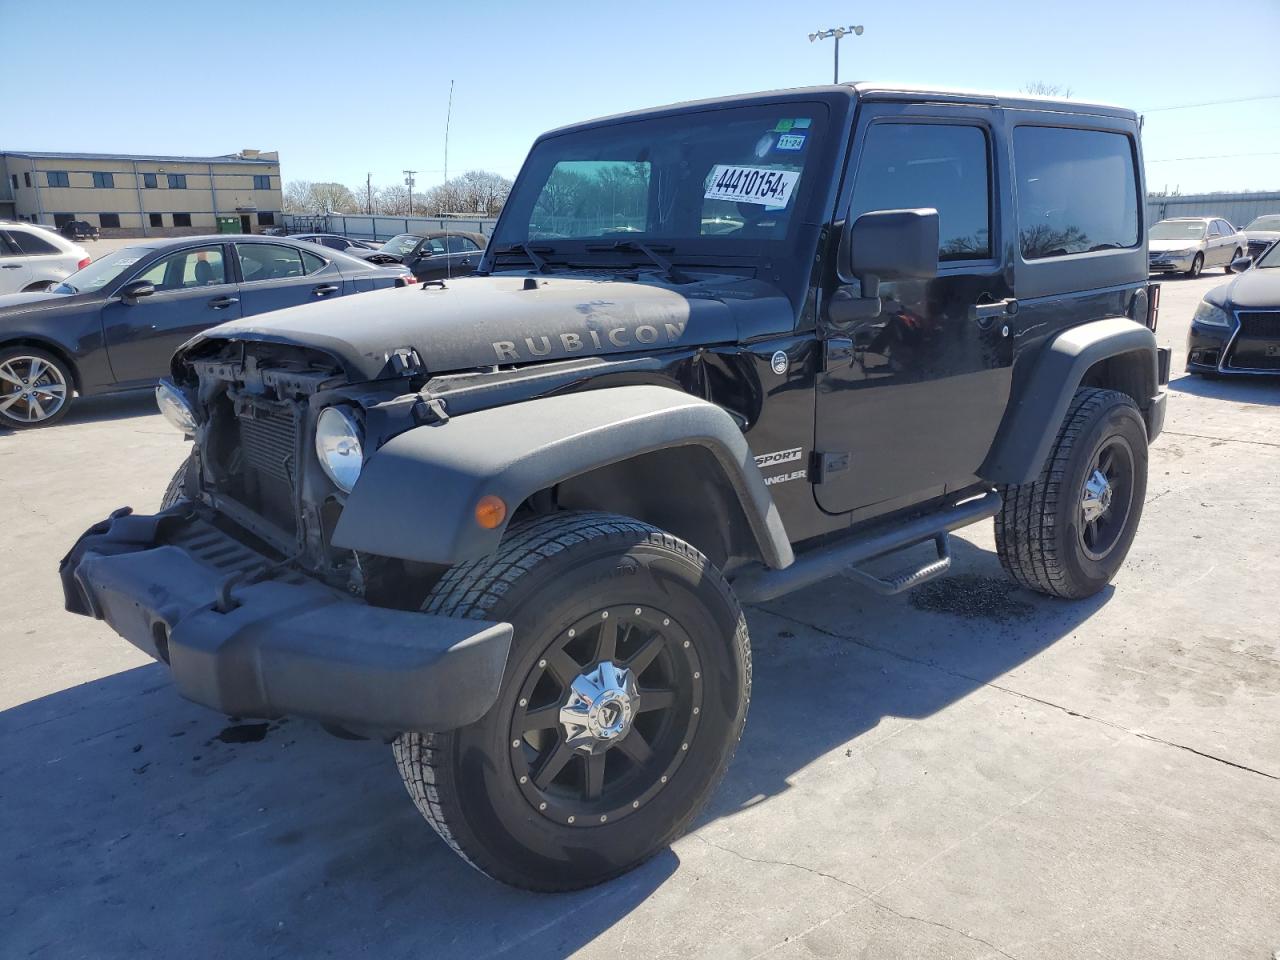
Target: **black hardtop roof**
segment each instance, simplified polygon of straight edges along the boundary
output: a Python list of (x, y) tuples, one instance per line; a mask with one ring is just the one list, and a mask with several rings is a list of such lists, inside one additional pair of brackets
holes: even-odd
[(1017, 93), (1002, 93), (935, 87), (862, 82), (782, 89), (683, 102), (612, 115), (562, 126), (544, 133), (543, 138), (600, 125), (726, 107), (809, 100), (845, 100), (962, 103), (1125, 119), (1137, 122), (1138, 114), (1130, 108), (1059, 98)]

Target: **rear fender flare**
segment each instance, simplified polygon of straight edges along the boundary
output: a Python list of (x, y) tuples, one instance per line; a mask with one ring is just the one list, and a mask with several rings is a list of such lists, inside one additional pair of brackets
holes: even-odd
[[(369, 457), (331, 537), (334, 546), (422, 562), (450, 565), (483, 557), (496, 549), (515, 509), (533, 494), (597, 469), (672, 448), (697, 447), (709, 453), (736, 498), (761, 561), (774, 569), (789, 565), (794, 557), (781, 518), (738, 425), (723, 408), (669, 387), (629, 385), (551, 396), (455, 416), (441, 423), (418, 427), (394, 437)], [(483, 529), (474, 518), (476, 502), (484, 495), (497, 495), (507, 506), (507, 518), (495, 529)]]
[[(1023, 484), (1037, 479), (1075, 394), (1090, 369), (1105, 359), (1137, 354), (1137, 376), (1128, 378), (1122, 389), (1147, 394), (1134, 399), (1145, 412), (1159, 388), (1157, 351), (1154, 333), (1145, 326), (1125, 317), (1114, 317), (1089, 322), (1061, 331), (1045, 344), (1020, 392), (1013, 397), (996, 442), (979, 472), (979, 477), (997, 484)], [(1098, 384), (1120, 388), (1121, 384)]]

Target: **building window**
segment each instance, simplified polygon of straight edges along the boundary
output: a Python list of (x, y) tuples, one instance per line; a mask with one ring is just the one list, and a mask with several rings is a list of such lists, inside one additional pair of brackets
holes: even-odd
[(32, 182), (30, 172), (24, 171), (23, 175), (24, 177), (25, 186), (28, 188), (32, 187)]
[(167, 184), (169, 189), (187, 189), (186, 174), (167, 174)]
[(155, 173), (143, 173), (143, 187), (147, 189), (153, 189), (157, 188), (157, 177)]
[(150, 222), (150, 226), (155, 227), (163, 227), (163, 215), (159, 213), (149, 213)]
[(118, 214), (112, 213), (102, 213), (99, 215), (100, 227), (105, 228), (120, 228), (120, 219)]
[(60, 229), (70, 222), (74, 219), (74, 215), (69, 213), (55, 213), (53, 215), (55, 228), (56, 227)]
[(95, 172), (92, 175), (94, 188), (114, 188), (114, 183), (113, 173), (103, 173)]
[(254, 190), (271, 190), (271, 179), (269, 175), (254, 175)]
[(69, 177), (67, 172), (59, 171), (50, 171), (46, 173), (47, 183), (48, 187), (69, 187)]
[(260, 212), (258, 215), (258, 222), (260, 226), (271, 226), (275, 225), (275, 218), (274, 213), (264, 212)]
[(173, 225), (176, 227), (191, 227), (191, 214), (187, 213), (173, 213)]
[(18, 187), (18, 178), (16, 173), (11, 175), (12, 188), (16, 190)]

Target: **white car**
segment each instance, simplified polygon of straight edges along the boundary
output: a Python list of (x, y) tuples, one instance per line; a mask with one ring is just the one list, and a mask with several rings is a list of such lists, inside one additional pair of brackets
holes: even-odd
[(82, 247), (66, 239), (57, 233), (34, 224), (0, 220), (0, 295), (40, 290), (59, 282), (90, 263), (92, 258)]
[(1224, 219), (1213, 217), (1188, 217), (1162, 220), (1151, 227), (1149, 233), (1149, 264), (1151, 272), (1180, 272), (1189, 277), (1196, 277), (1207, 267), (1223, 267), (1228, 274), (1232, 272), (1231, 262), (1243, 255), (1248, 245), (1246, 236)]
[(1268, 248), (1280, 238), (1280, 215), (1272, 214), (1257, 217), (1242, 229), (1248, 241), (1247, 254), (1256, 262)]

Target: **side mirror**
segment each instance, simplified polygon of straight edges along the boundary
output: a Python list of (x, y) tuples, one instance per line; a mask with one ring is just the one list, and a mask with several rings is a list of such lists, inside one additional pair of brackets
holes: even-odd
[(1248, 269), (1253, 264), (1253, 258), (1250, 256), (1242, 256), (1231, 262), (1231, 270), (1234, 272), (1241, 272)]
[(930, 279), (937, 275), (939, 236), (938, 212), (932, 208), (876, 211), (861, 215), (847, 232), (847, 243), (841, 242), (841, 273), (861, 281), (864, 296), (877, 296), (878, 283), (885, 280)]
[(827, 317), (833, 324), (840, 325), (879, 316), (881, 310), (880, 283), (886, 280), (931, 279), (937, 275), (939, 240), (939, 224), (936, 208), (875, 211), (861, 215), (842, 235), (837, 255), (838, 271), (842, 281), (858, 279), (862, 296), (855, 296), (847, 286), (839, 288), (828, 302)]
[(150, 296), (155, 293), (155, 288), (152, 283), (144, 280), (135, 280), (125, 285), (119, 292), (123, 300), (127, 303), (135, 302), (141, 298)]

